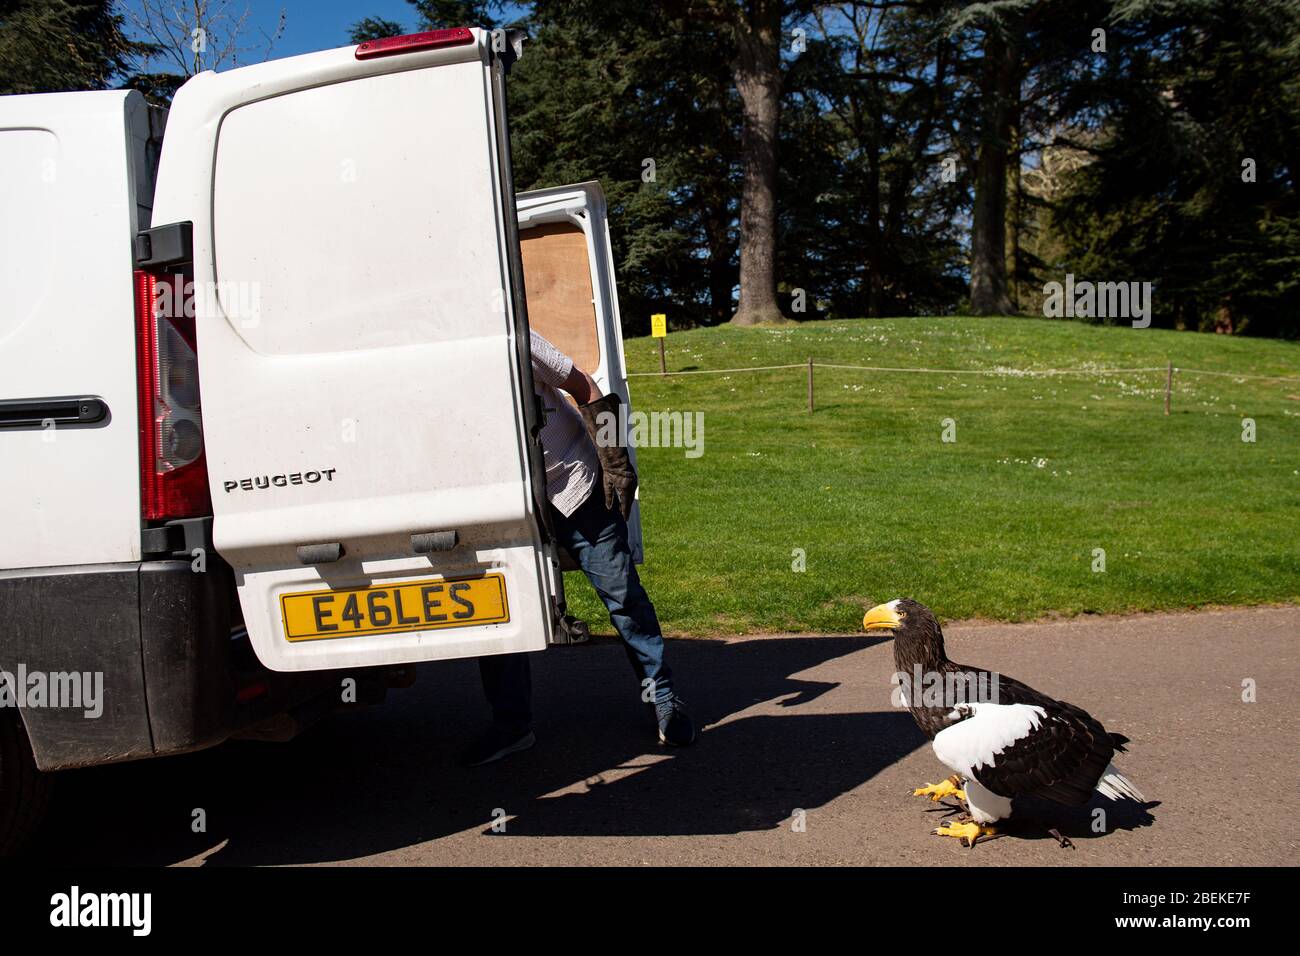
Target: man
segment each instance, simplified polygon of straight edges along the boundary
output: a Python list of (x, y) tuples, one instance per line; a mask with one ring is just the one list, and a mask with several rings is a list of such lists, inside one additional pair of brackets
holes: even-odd
[[(628, 543), (627, 519), (632, 507), (637, 481), (626, 447), (597, 439), (610, 414), (616, 418), (620, 401), (616, 394), (604, 396), (592, 378), (546, 339), (534, 332), (530, 339), (535, 389), (542, 399), (546, 420), (541, 432), (550, 515), (558, 541), (578, 563), (605, 604), (648, 701), (654, 702), (660, 742), (677, 746), (688, 746), (695, 738), (695, 728), (673, 688), (671, 672), (664, 660), (664, 643), (655, 610), (639, 580)], [(462, 757), (466, 766), (479, 766), (533, 746), (530, 667), (527, 653), (481, 657), (479, 663), (484, 690), (493, 711), (493, 727)], [(576, 410), (559, 392), (567, 392), (578, 404)], [(618, 434), (617, 429), (606, 427), (603, 435)]]

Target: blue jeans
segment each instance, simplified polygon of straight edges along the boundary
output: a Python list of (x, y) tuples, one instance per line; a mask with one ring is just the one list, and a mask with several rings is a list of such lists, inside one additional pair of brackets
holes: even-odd
[[(673, 698), (671, 672), (664, 660), (665, 647), (655, 610), (639, 579), (629, 547), (627, 525), (619, 512), (605, 508), (603, 490), (598, 483), (586, 501), (569, 517), (551, 507), (550, 514), (559, 545), (567, 549), (581, 567), (609, 611), (611, 621), (624, 643), (626, 652), (639, 682), (652, 681), (656, 703)], [(528, 653), (479, 657), (484, 691), (492, 707), (495, 726), (509, 734), (522, 733), (531, 728), (531, 680)]]

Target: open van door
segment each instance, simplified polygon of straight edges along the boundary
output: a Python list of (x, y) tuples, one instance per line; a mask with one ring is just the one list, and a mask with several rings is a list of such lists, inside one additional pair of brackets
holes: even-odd
[[(616, 284), (604, 196), (598, 181), (520, 193), (516, 199), (530, 326), (572, 358), (579, 367), (590, 373), (604, 393), (618, 393), (630, 414), (632, 410), (626, 372)], [(643, 544), (638, 501), (629, 517), (629, 542), (635, 563), (643, 563)], [(635, 449), (629, 446), (629, 453), (635, 466)], [(566, 559), (565, 570), (577, 567)]]
[(279, 671), (360, 667), (543, 649), (551, 637), (560, 577), (535, 494), (542, 476), (504, 109), (504, 76), (518, 51), (483, 30), (458, 29), (394, 38), (192, 78), (173, 99), (152, 216), (156, 245), (191, 251), (202, 423), (217, 551), (235, 570), (248, 635), (262, 664)]
[(6, 505), (0, 544), (0, 569), (83, 565), (140, 560), (138, 454), (135, 438), (136, 379), (133, 337), (130, 238), (149, 223), (152, 188), (150, 109), (138, 91), (86, 91), (2, 97), (0, 103), (0, 291), (0, 455), (0, 498)]

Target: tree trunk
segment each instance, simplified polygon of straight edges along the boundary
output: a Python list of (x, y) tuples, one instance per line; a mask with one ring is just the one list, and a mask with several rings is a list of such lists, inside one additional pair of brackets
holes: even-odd
[(980, 147), (976, 168), (971, 240), (971, 276), (970, 295), (972, 311), (981, 315), (1014, 313), (1014, 309), (1007, 293), (1006, 262), (1007, 161), (1014, 99), (1019, 97), (1018, 51), (1014, 43), (1009, 43), (997, 29), (990, 29), (984, 44), (984, 59), (980, 85), (981, 105)]
[(883, 267), (877, 258), (870, 262), (870, 266), (867, 308), (868, 318), (882, 318), (884, 313), (884, 286)]
[(710, 311), (711, 321), (718, 324), (727, 322), (732, 313), (732, 291), (736, 282), (736, 270), (729, 260), (729, 250), (726, 245), (721, 243), (712, 247), (711, 258), (708, 270), (708, 282), (710, 298)]
[(1021, 161), (1022, 139), (1020, 104), (1014, 101), (1011, 125), (1011, 154), (1009, 158), (1008, 182), (1010, 213), (1009, 246), (1006, 255), (1010, 301), (1015, 314), (1021, 314), (1021, 250), (1023, 215), (1023, 198)]
[(884, 123), (871, 122), (869, 137), (869, 161), (865, 185), (868, 223), (865, 238), (864, 261), (867, 283), (867, 317), (878, 318), (882, 315), (885, 246), (881, 222), (881, 181), (880, 168), (885, 150), (879, 142), (879, 132)]
[(710, 300), (709, 314), (712, 325), (727, 322), (732, 314), (732, 292), (736, 283), (736, 269), (732, 262), (729, 229), (729, 211), (724, 202), (706, 202), (701, 205), (699, 213), (708, 252), (707, 278)]
[(739, 259), (739, 303), (731, 322), (740, 325), (785, 321), (777, 304), (775, 279), (777, 148), (781, 86), (780, 43), (781, 9), (778, 0), (758, 0), (736, 29), (738, 53), (733, 65), (734, 82), (742, 104), (743, 122), (741, 143), (743, 178), (740, 214)]
[(1235, 324), (1230, 295), (1225, 294), (1221, 300), (1216, 314), (1214, 330), (1216, 334), (1235, 334)]

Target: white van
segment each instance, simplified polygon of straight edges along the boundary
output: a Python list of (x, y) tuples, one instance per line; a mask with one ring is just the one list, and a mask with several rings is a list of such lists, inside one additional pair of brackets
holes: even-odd
[[(310, 720), (347, 702), (371, 702), (412, 679), (415, 662), (542, 649), (566, 637), (560, 558), (547, 529), (538, 431), (543, 412), (533, 390), (528, 350), (531, 304), (535, 327), (590, 371), (603, 389), (628, 395), (604, 201), (596, 183), (514, 195), (504, 92), (518, 37), (454, 28), (195, 76), (180, 89), (166, 117), (132, 91), (0, 97), (0, 295), (0, 695), (0, 852), (13, 852), (38, 819), (53, 770), (190, 751), (236, 736), (285, 739)], [(639, 512), (631, 532), (640, 556)]]

